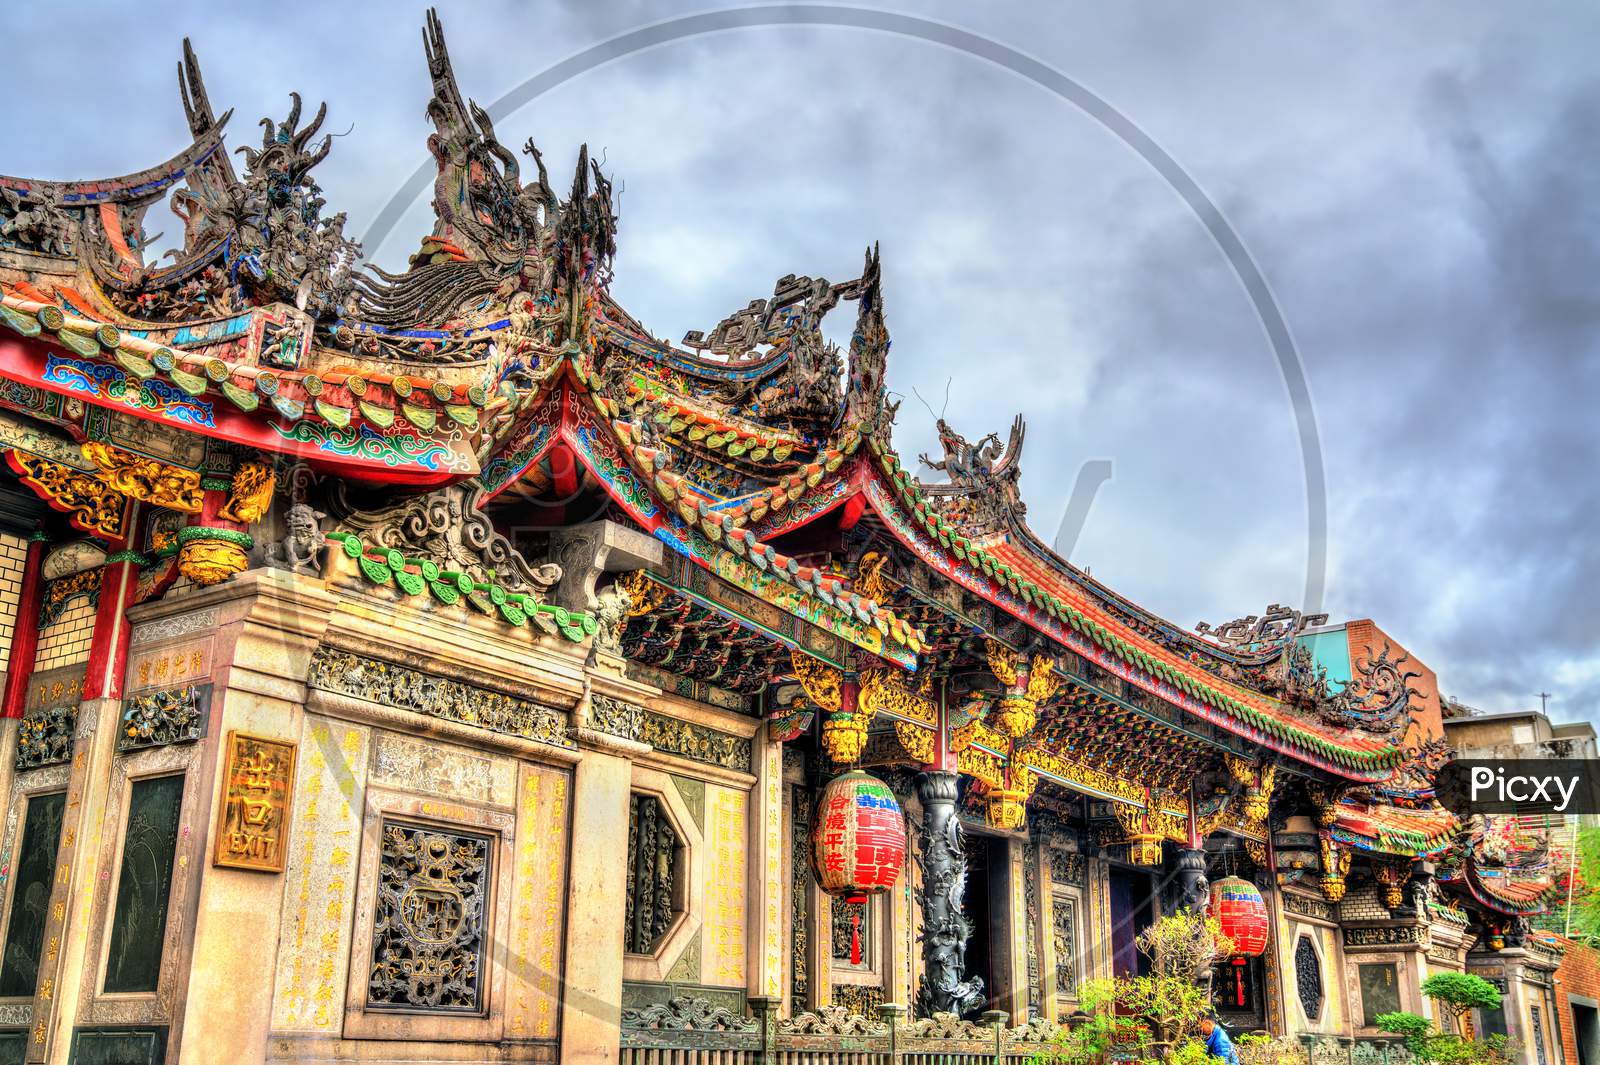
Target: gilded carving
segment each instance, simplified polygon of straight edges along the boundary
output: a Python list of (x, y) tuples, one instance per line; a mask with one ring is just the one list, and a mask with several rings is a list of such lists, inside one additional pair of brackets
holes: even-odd
[(68, 514), (72, 523), (81, 530), (113, 540), (123, 538), (127, 498), (97, 477), (18, 451), (11, 451), (11, 464), (17, 469), (25, 483), (54, 507)]
[(1351, 856), (1348, 850), (1338, 847), (1328, 837), (1321, 837), (1319, 841), (1322, 869), (1320, 885), (1324, 896), (1329, 902), (1336, 903), (1343, 899), (1346, 889), (1346, 879), (1351, 863)]
[(907, 674), (901, 670), (883, 667), (876, 667), (862, 671), (859, 680), (858, 712), (870, 720), (881, 710), (932, 726), (937, 720), (937, 707), (931, 695), (931, 672), (922, 675), (915, 690), (910, 687)]
[(985, 810), (987, 824), (993, 828), (1004, 831), (1010, 831), (1021, 827), (1025, 819), (1027, 794), (1021, 790), (1006, 788), (992, 788), (985, 797), (986, 803)]
[(1139, 865), (1153, 866), (1161, 864), (1163, 835), (1151, 825), (1144, 809), (1126, 804), (1116, 802), (1109, 804), (1112, 813), (1119, 825), (1129, 849), (1129, 861)]
[(96, 568), (83, 571), (51, 581), (46, 586), (41, 607), (40, 620), (41, 627), (48, 626), (60, 617), (66, 606), (72, 599), (81, 596), (89, 596), (91, 603), (96, 603), (103, 583), (104, 569)]
[(297, 744), (230, 731), (225, 746), (222, 802), (218, 810), (214, 865), (268, 872), (283, 872), (287, 855), (289, 828), (289, 797), (292, 792)]
[(1024, 748), (1016, 756), (1017, 762), (1065, 782), (1070, 786), (1078, 786), (1108, 797), (1121, 799), (1125, 802), (1143, 803), (1146, 790), (1140, 785), (1099, 769), (1071, 761), (1041, 747)]
[(615, 579), (614, 586), (629, 600), (625, 615), (630, 618), (644, 616), (654, 611), (667, 597), (669, 590), (666, 585), (651, 579), (643, 569), (620, 573)]
[(1410, 877), (1410, 863), (1406, 862), (1373, 861), (1371, 865), (1372, 873), (1380, 888), (1384, 905), (1391, 910), (1399, 909), (1405, 902), (1404, 888)]
[(90, 441), (82, 445), (84, 455), (101, 471), (99, 477), (114, 490), (124, 495), (170, 509), (193, 513), (200, 512), (203, 495), (200, 473), (147, 458), (103, 443)]
[(1005, 688), (993, 713), (995, 724), (1013, 739), (1027, 735), (1037, 722), (1039, 705), (1054, 696), (1063, 681), (1055, 672), (1055, 661), (1051, 656), (1040, 654), (1027, 657), (992, 639), (985, 640), (987, 660), (991, 671)]
[(247, 525), (258, 522), (266, 512), (272, 502), (276, 481), (275, 473), (270, 466), (256, 461), (240, 465), (234, 474), (229, 497), (217, 514), (221, 518)]
[(179, 530), (177, 537), (180, 549), (178, 566), (181, 573), (196, 584), (207, 586), (225, 581), (248, 567), (248, 551), (252, 542), (248, 535), (235, 530), (197, 526), (192, 526)]
[(992, 754), (975, 746), (969, 746), (957, 754), (957, 765), (960, 772), (984, 783), (992, 788), (999, 788), (1005, 786), (1004, 765), (999, 758)]
[(842, 703), (842, 672), (798, 650), (791, 650), (791, 663), (793, 671), (810, 700), (824, 711), (840, 712)]
[(884, 573), (889, 557), (877, 552), (869, 551), (863, 554), (858, 562), (856, 575), (853, 584), (856, 592), (870, 600), (883, 604), (892, 592)]
[(903, 750), (913, 761), (923, 764), (929, 764), (933, 762), (936, 737), (936, 733), (912, 723), (901, 721), (894, 721), (896, 736)]

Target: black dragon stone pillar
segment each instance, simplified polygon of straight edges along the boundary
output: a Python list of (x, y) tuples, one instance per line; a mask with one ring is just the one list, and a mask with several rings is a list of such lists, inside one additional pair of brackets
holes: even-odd
[(1182, 849), (1177, 851), (1174, 873), (1174, 888), (1167, 911), (1169, 915), (1185, 909), (1204, 914), (1209, 910), (1210, 901), (1206, 854), (1203, 849)]
[(986, 1002), (982, 977), (964, 978), (963, 955), (972, 929), (962, 910), (967, 868), (962, 830), (955, 809), (959, 776), (953, 772), (935, 771), (922, 774), (917, 778), (917, 793), (924, 810), (924, 828), (917, 858), (922, 875), (921, 905), (924, 972), (916, 1003), (918, 1015), (926, 1017), (936, 1013), (969, 1014)]

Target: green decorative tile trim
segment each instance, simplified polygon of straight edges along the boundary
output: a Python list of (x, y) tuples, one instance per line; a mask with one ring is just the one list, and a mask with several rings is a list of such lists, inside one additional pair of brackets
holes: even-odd
[(522, 627), (532, 622), (538, 627), (578, 643), (590, 637), (598, 630), (598, 622), (593, 615), (535, 601), (525, 594), (510, 592), (498, 584), (477, 581), (467, 573), (440, 569), (432, 560), (408, 558), (398, 550), (370, 548), (358, 537), (350, 533), (332, 532), (326, 535), (328, 540), (338, 544), (345, 555), (355, 561), (364, 579), (375, 585), (393, 585), (405, 596), (429, 595), (442, 605), (451, 606), (463, 602), (480, 613), (496, 617), (513, 626)]

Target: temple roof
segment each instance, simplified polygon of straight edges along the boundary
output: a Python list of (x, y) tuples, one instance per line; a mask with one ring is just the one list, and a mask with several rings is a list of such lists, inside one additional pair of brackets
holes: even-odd
[[(617, 231), (608, 177), (580, 149), (569, 194), (559, 197), (531, 140), (525, 148), (533, 174), (500, 142), (486, 112), (461, 94), (436, 16), (426, 29), (435, 221), (403, 272), (366, 269), (311, 175), (333, 142), (317, 138), (327, 107), (303, 125), (300, 98), (233, 170), (191, 50), (179, 72), (193, 145), (166, 163), (110, 182), (46, 183), (0, 177), (7, 204), (0, 230), (0, 368), (6, 409), (117, 452), (148, 454), (150, 428), (205, 447), (167, 449), (162, 460), (197, 469), (209, 447), (239, 448), (296, 461), (341, 478), (417, 491), (470, 481), (482, 507), (505, 507), (510, 487), (547, 488), (553, 466), (575, 461), (620, 510), (690, 566), (843, 643), (828, 651), (770, 624), (768, 635), (843, 667), (846, 648), (910, 672), (963, 639), (992, 636), (1015, 652), (1072, 654), (1114, 678), (1130, 712), (1196, 736), (1216, 728), (1317, 773), (1363, 782), (1385, 780), (1405, 758), (1395, 726), (1409, 703), (1403, 674), (1335, 690), (1311, 671), (1288, 638), (1234, 646), (1176, 626), (1119, 596), (1056, 554), (1028, 528), (1019, 489), (1025, 425), (971, 443), (940, 420), (941, 457), (924, 461), (948, 479), (927, 484), (905, 467), (891, 442), (896, 410), (884, 387), (889, 344), (878, 250), (869, 250), (860, 276), (841, 282), (791, 275), (708, 331), (690, 331), (681, 347), (652, 336), (613, 299), (608, 287)], [(949, 611), (934, 634), (906, 598), (923, 570), (965, 591), (991, 613), (968, 624)], [(170, 266), (144, 263), (143, 210), (167, 192), (186, 223), (185, 245)], [(1350, 810), (1349, 834), (1424, 849), (1438, 834), (1427, 816)], [(897, 561), (867, 579), (855, 566), (861, 551), (840, 546), (866, 529), (898, 547)], [(847, 351), (822, 338), (822, 318), (849, 301), (858, 315)], [(5, 446), (27, 452), (30, 439), (13, 432)], [(681, 571), (679, 590), (707, 599)]]

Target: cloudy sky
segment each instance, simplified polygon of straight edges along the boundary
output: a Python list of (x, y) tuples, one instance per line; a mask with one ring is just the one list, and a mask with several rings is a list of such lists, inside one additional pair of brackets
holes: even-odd
[[(1600, 167), (1600, 9), (1589, 5), (1105, 3), (890, 4), (885, 8), (958, 26), (1035, 57), (1098, 95), (1175, 159), (1226, 216), (1275, 292), (1306, 367), (1327, 475), (1326, 607), (1336, 619), (1372, 616), (1439, 672), (1444, 691), (1490, 711), (1526, 708), (1550, 691), (1552, 717), (1594, 720), (1600, 707), (1600, 358), (1600, 200), (1591, 195)], [(978, 57), (867, 29), (789, 26), (734, 30), (677, 41), (584, 72), (498, 120), (503, 142), (537, 138), (561, 189), (580, 141), (604, 159), (622, 194), (616, 296), (659, 336), (707, 328), (790, 272), (848, 279), (871, 240), (883, 245), (902, 456), (933, 448), (931, 405), (972, 438), (1028, 418), (1023, 486), (1035, 529), (1055, 540), (1080, 466), (1101, 458), (1113, 464), (1071, 549), (1072, 560), (1156, 612), (1187, 626), (1302, 601), (1309, 580), (1307, 480), (1284, 376), (1239, 279), (1190, 208), (1137, 152), (1075, 106)], [(423, 7), (278, 3), (221, 15), (215, 6), (77, 9), (69, 51), (47, 6), (27, 4), (9, 17), (17, 41), (0, 73), (8, 114), (0, 172), (50, 178), (96, 177), (139, 169), (177, 152), (187, 137), (173, 78), (182, 35), (192, 35), (217, 109), (235, 108), (231, 144), (253, 142), (257, 117), (282, 118), (290, 89), (330, 104), (329, 130), (346, 131), (318, 177), (359, 235), (423, 158), (428, 83), (419, 38)], [(583, 49), (640, 26), (717, 7), (583, 1), (518, 5), (451, 3), (441, 12), (463, 91), (488, 105)], [(402, 262), (430, 221), (420, 199), (370, 254), (387, 265)]]

